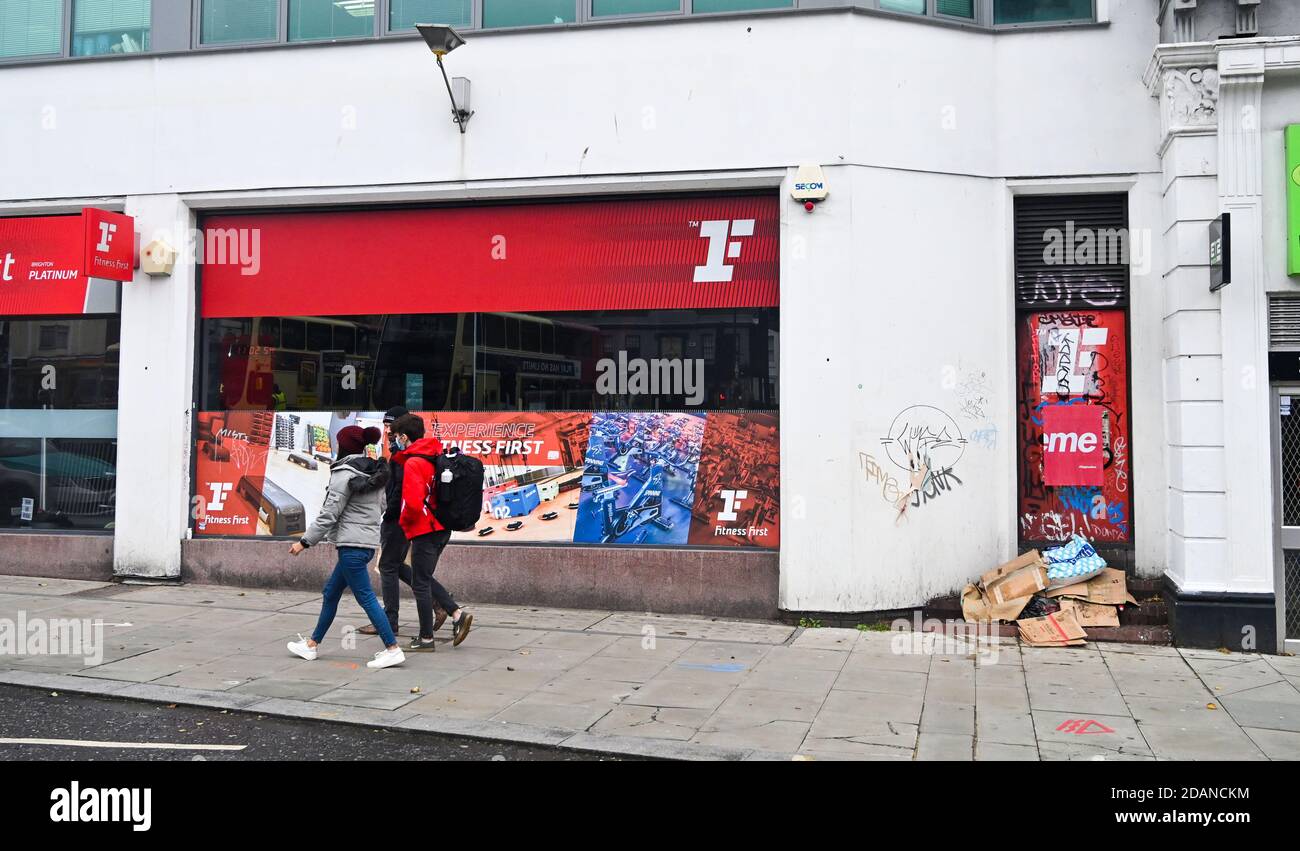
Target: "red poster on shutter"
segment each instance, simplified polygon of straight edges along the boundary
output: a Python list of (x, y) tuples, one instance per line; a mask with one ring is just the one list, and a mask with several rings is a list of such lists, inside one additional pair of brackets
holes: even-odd
[(1103, 408), (1084, 404), (1049, 405), (1043, 412), (1043, 480), (1045, 484), (1055, 486), (1098, 486), (1103, 484)]
[(205, 219), (202, 246), (202, 314), (205, 318), (263, 316), (590, 310), (777, 306), (779, 294), (779, 198), (767, 195), (451, 207), (422, 209), (221, 215)]

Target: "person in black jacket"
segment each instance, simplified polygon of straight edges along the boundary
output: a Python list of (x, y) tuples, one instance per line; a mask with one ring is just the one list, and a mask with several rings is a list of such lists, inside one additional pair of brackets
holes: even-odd
[[(383, 606), (394, 635), (398, 632), (400, 597), (400, 582), (412, 588), (413, 576), (411, 566), (405, 562), (411, 545), (398, 522), (402, 505), (403, 465), (393, 461), (393, 457), (399, 450), (392, 429), (393, 422), (409, 412), (404, 406), (393, 406), (383, 416), (384, 434), (389, 451), (390, 473), (386, 487), (385, 502), (381, 526), (381, 552), (379, 566)], [(448, 615), (440, 608), (436, 608), (433, 630), (439, 630)], [(357, 631), (363, 634), (377, 634), (377, 628), (367, 624)]]

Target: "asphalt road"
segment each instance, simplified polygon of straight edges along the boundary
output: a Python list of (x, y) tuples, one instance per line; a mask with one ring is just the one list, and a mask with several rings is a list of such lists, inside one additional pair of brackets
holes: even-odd
[(491, 743), (420, 733), (407, 733), (313, 720), (298, 721), (257, 715), (81, 695), (0, 685), (0, 739), (47, 739), (99, 742), (192, 745), (243, 745), (241, 750), (134, 748), (0, 742), (0, 762), (27, 760), (107, 761), (116, 760), (191, 761), (199, 758), (210, 761), (372, 760), (391, 761), (604, 761), (616, 758), (537, 747)]

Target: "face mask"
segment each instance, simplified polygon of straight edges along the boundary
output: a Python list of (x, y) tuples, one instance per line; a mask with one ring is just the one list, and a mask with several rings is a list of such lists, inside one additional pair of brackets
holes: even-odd
[(398, 435), (395, 442), (399, 449), (403, 450), (409, 446), (409, 439), (402, 435)]

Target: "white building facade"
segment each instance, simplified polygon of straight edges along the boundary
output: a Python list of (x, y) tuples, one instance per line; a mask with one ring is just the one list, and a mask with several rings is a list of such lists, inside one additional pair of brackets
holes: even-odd
[[(491, 538), (453, 543), (438, 574), (466, 599), (762, 616), (785, 612), (869, 613), (922, 606), (1023, 550), (1083, 534), (1116, 566), (1164, 582), (1176, 636), (1182, 643), (1278, 650), (1297, 633), (1299, 571), (1286, 548), (1290, 398), (1280, 364), (1288, 295), (1285, 126), (1300, 122), (1300, 13), (1265, 3), (1037, 0), (661, 3), (375, 3), (347, 11), (294, 2), (106, 3), (101, 23), (59, 0), (0, 18), (0, 227), (97, 208), (131, 214), (143, 245), (161, 238), (180, 251), (171, 274), (124, 282), (96, 363), (96, 393), (38, 388), (56, 353), (17, 339), (58, 344), (68, 313), (37, 313), (1, 295), (7, 402), (0, 414), (0, 550), (4, 571), (309, 586), (321, 581), (329, 554), (289, 565), (278, 524), (295, 489), (322, 431), (408, 401), (437, 424), (532, 418), (557, 447), (546, 465), (492, 457), (502, 506), (535, 487), (570, 533), (530, 538), (547, 506), (500, 509)], [(625, 357), (700, 358), (706, 377), (702, 443), (693, 443), (686, 392), (612, 401), (591, 396), (593, 369)], [(1044, 480), (1042, 435), (1059, 409), (1079, 402), (1098, 411), (1106, 468), (1095, 484), (1054, 485)], [(701, 296), (699, 273), (656, 302), (584, 301), (585, 276), (534, 297), (549, 262), (566, 271), (594, 251), (591, 290), (721, 264), (736, 269), (732, 296)], [(492, 213), (520, 216), (517, 233), (570, 234), (554, 255), (517, 253), (481, 278), (449, 235)], [(197, 262), (190, 233), (256, 223), (267, 262), (244, 291), (238, 275)], [(407, 24), (436, 11), (468, 41), (443, 59), (450, 75), (470, 80), (472, 117), (460, 133), (433, 56)], [(83, 475), (57, 471), (57, 458), (112, 465), (89, 521), (58, 502)], [(1210, 292), (1209, 223), (1231, 213), (1231, 282)], [(205, 519), (228, 491), (249, 504), (249, 535), (217, 534)], [(254, 443), (244, 420), (270, 432), (262, 475), (221, 476)], [(614, 497), (603, 516), (576, 471), (592, 472), (592, 434), (611, 447), (596, 466)], [(801, 166), (820, 166), (829, 195), (810, 210), (791, 196)], [(735, 507), (776, 544), (712, 540)], [(316, 390), (354, 365), (374, 380), (364, 401)], [(450, 348), (424, 351), (393, 328), (427, 342), (439, 333), (424, 319), (455, 303)], [(681, 268), (632, 266), (655, 240), (680, 245)], [(607, 246), (585, 244), (578, 226), (613, 221)], [(561, 413), (587, 415), (570, 458)], [(389, 292), (396, 278), (425, 296), (403, 308)], [(732, 222), (717, 257), (701, 225)], [(291, 345), (290, 318), (329, 343)], [(523, 343), (491, 343), (497, 316)], [(562, 333), (593, 349), (562, 359)], [(291, 494), (280, 504), (260, 482), (274, 478)], [(319, 307), (344, 290), (365, 303)], [(529, 321), (542, 322), (541, 344), (528, 347)], [(1239, 5), (1257, 7), (1252, 20), (1224, 16)]]

